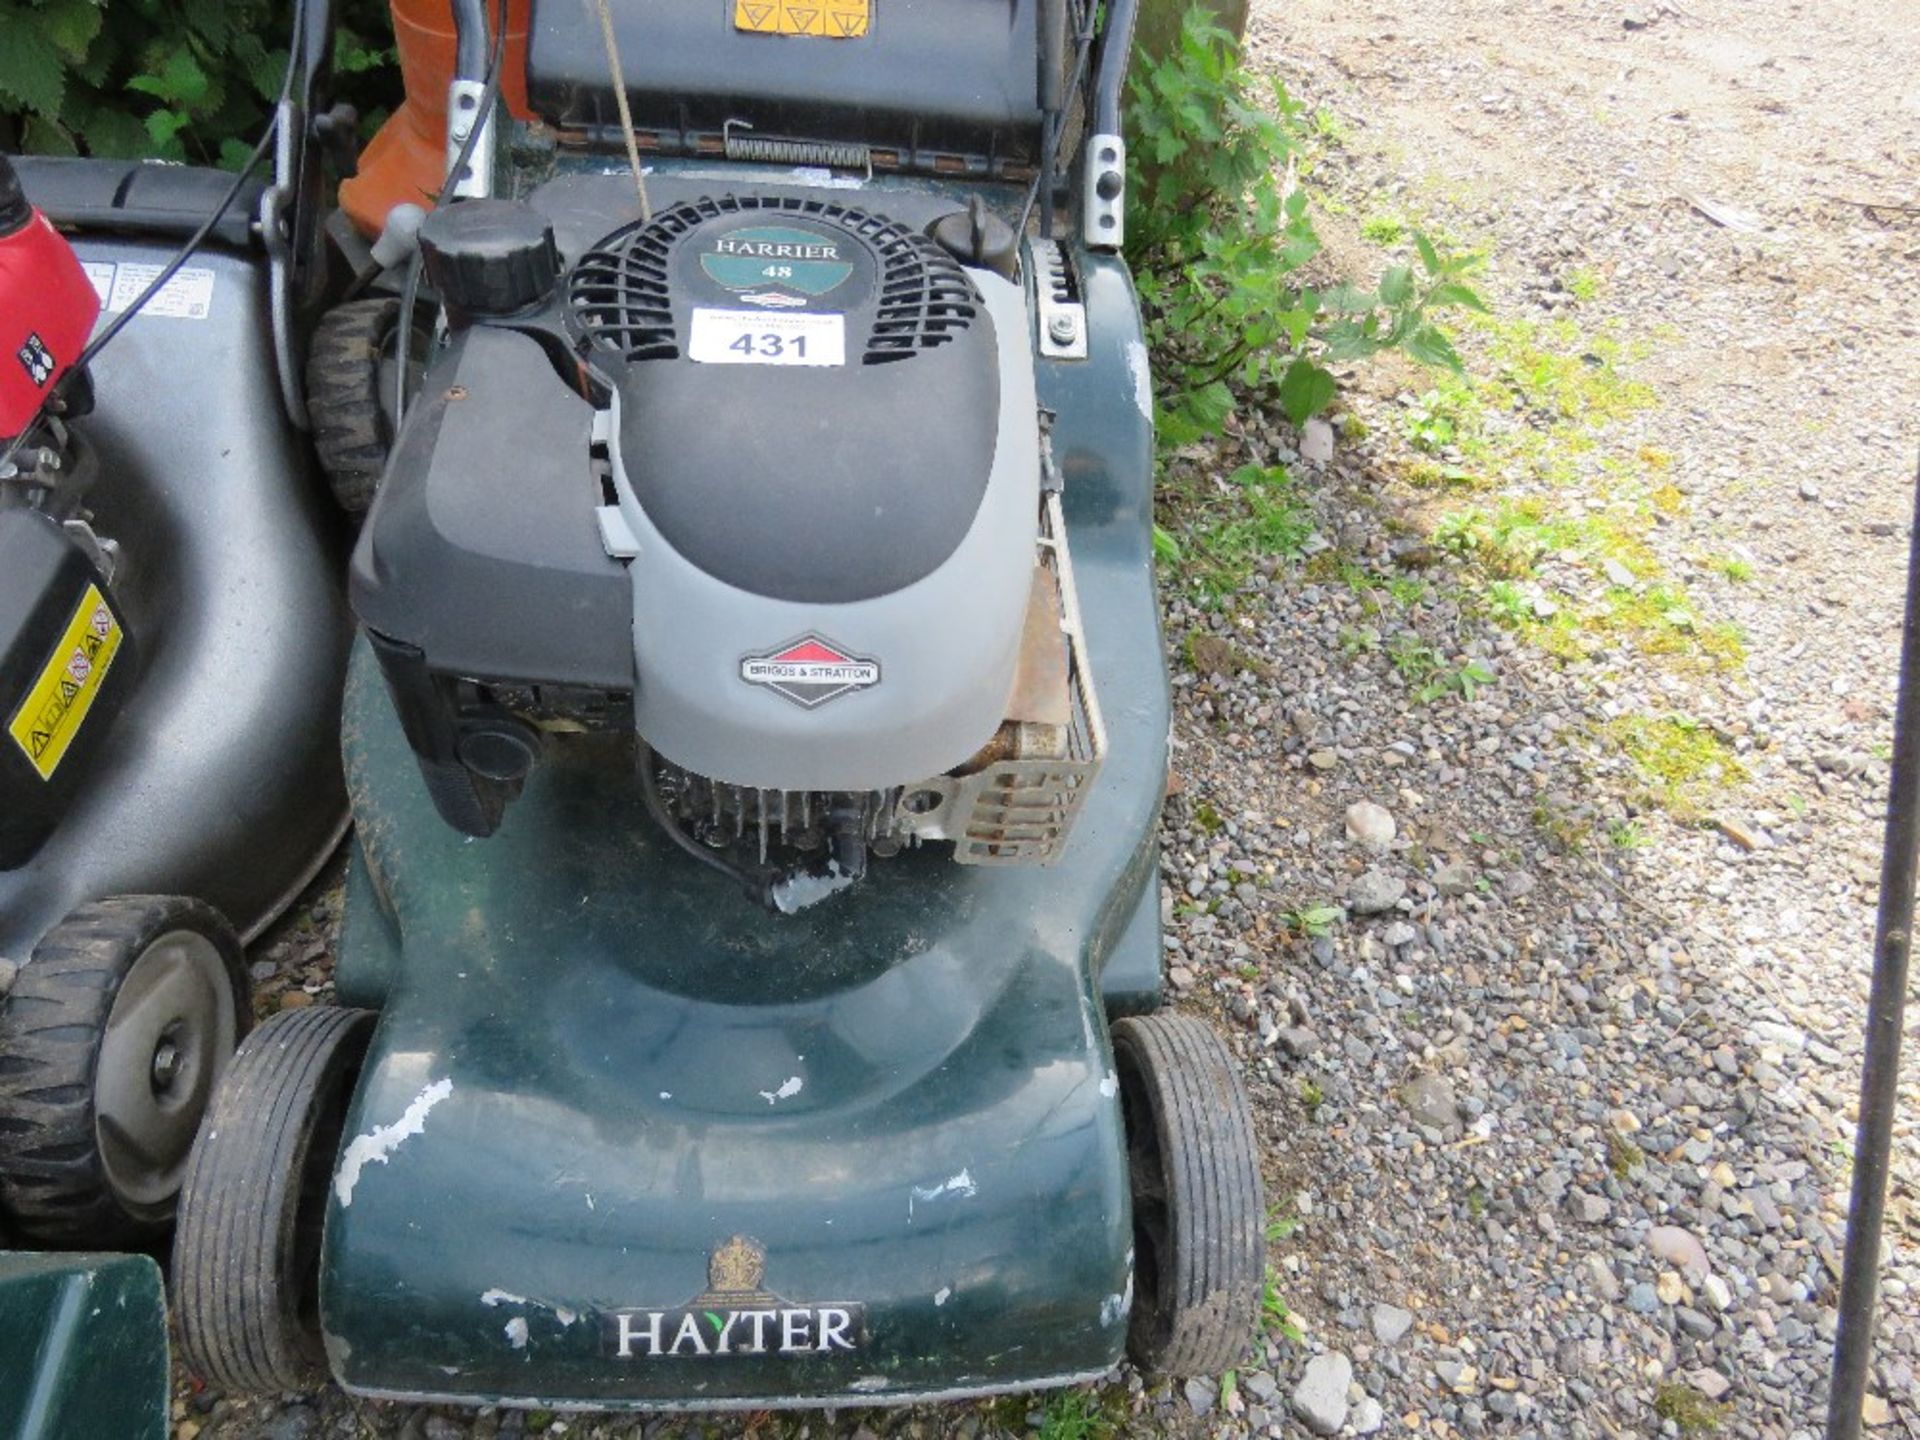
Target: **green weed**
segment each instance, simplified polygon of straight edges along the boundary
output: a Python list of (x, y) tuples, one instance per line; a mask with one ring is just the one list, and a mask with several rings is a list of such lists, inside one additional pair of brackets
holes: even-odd
[(1450, 695), (1456, 695), (1470, 702), (1475, 698), (1479, 689), (1497, 682), (1497, 676), (1477, 661), (1470, 661), (1458, 667), (1446, 668), (1415, 692), (1415, 698), (1421, 703), (1429, 703)]
[(1103, 1440), (1115, 1433), (1116, 1421), (1099, 1392), (1088, 1387), (1055, 1392), (1046, 1399), (1036, 1433), (1040, 1440)]
[(1701, 722), (1677, 715), (1659, 717), (1636, 715), (1610, 721), (1602, 733), (1632, 761), (1641, 778), (1648, 797), (1683, 818), (1696, 816), (1700, 799), (1713, 790), (1746, 780), (1747, 774), (1730, 747)]
[(1409, 234), (1417, 263), (1388, 266), (1370, 291), (1345, 283), (1324, 290), (1305, 284), (1300, 271), (1321, 251), (1303, 187), (1283, 188), (1282, 176), (1305, 157), (1303, 139), (1324, 131), (1277, 79), (1262, 81), (1242, 66), (1237, 41), (1196, 6), (1184, 20), (1179, 44), (1166, 57), (1135, 64), (1129, 86), (1128, 246), (1156, 364), (1156, 421), (1161, 444), (1172, 449), (1219, 432), (1240, 401), (1234, 387), (1275, 401), (1296, 425), (1329, 408), (1338, 389), (1328, 365), (1398, 348), (1422, 363), (1458, 369), (1458, 355), (1434, 318), (1446, 312), (1485, 310), (1466, 281), (1477, 260), (1447, 254), (1419, 232)]
[(1654, 1412), (1660, 1419), (1673, 1422), (1682, 1436), (1704, 1436), (1716, 1433), (1731, 1414), (1731, 1406), (1710, 1402), (1704, 1394), (1691, 1385), (1677, 1382), (1661, 1384), (1655, 1392)]
[(1333, 927), (1343, 916), (1344, 912), (1339, 907), (1324, 905), (1310, 905), (1286, 911), (1280, 918), (1283, 924), (1306, 936), (1319, 937), (1330, 934)]
[(1616, 1131), (1609, 1131), (1607, 1137), (1609, 1170), (1618, 1181), (1626, 1181), (1635, 1169), (1644, 1167), (1646, 1155), (1637, 1144)]

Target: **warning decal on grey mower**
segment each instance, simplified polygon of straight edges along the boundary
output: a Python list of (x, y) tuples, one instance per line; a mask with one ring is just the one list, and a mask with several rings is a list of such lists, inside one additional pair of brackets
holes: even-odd
[(750, 684), (765, 686), (804, 708), (811, 709), (850, 692), (878, 684), (882, 675), (877, 660), (852, 655), (818, 634), (809, 634), (768, 653), (743, 657), (740, 670), (741, 678)]
[(764, 1248), (746, 1236), (733, 1236), (710, 1254), (708, 1290), (676, 1308), (619, 1310), (603, 1315), (602, 1334), (604, 1350), (616, 1359), (699, 1358), (768, 1354), (785, 1356), (856, 1351), (865, 1343), (865, 1307), (851, 1301), (799, 1306), (760, 1288), (765, 1266)]

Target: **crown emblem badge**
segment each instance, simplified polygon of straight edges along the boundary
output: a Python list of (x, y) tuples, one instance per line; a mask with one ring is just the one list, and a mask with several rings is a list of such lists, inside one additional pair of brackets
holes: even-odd
[(759, 1292), (765, 1269), (765, 1252), (763, 1247), (748, 1237), (736, 1234), (711, 1252), (708, 1269), (709, 1291), (717, 1295)]

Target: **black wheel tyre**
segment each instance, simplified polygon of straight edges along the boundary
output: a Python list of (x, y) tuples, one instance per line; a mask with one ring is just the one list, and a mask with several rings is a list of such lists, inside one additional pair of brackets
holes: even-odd
[(242, 948), (229, 923), (202, 901), (173, 897), (118, 897), (80, 907), (44, 937), (19, 973), (0, 1013), (0, 1199), (23, 1236), (42, 1245), (109, 1249), (142, 1247), (162, 1235), (171, 1221), (195, 1135), (213, 1090), (252, 1014)]
[(222, 1082), (194, 1150), (181, 1200), (171, 1268), (172, 1305), (178, 1321), (182, 1357), (192, 1371), (228, 1392), (266, 1394), (308, 1389), (324, 1370), (317, 1303), (319, 1253), (327, 1190), (347, 1108), (376, 1019), (375, 1013), (329, 1006), (279, 1012), (259, 1027), (241, 1047)]
[[(351, 301), (326, 313), (316, 326), (310, 346), (306, 378), (307, 400), (316, 452), (339, 505), (350, 514), (363, 515), (372, 503), (392, 445), (395, 341), (401, 306), (394, 297)], [(428, 336), (418, 326), (409, 341), (410, 364), (424, 357)]]
[(1128, 1335), (1128, 1354), (1144, 1371), (1180, 1376), (1218, 1373), (1237, 1364), (1253, 1334), (1264, 1276), (1264, 1200), (1249, 1104), (1231, 1055), (1211, 1027), (1187, 1015), (1164, 1013), (1119, 1021), (1113, 1028), (1113, 1044), (1128, 1142), (1135, 1247), (1135, 1290)]

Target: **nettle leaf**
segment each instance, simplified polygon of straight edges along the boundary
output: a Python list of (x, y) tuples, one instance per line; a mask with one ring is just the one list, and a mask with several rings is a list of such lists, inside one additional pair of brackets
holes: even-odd
[(1231, 390), (1225, 381), (1214, 381), (1184, 396), (1183, 404), (1188, 413), (1203, 429), (1206, 434), (1218, 433), (1235, 408), (1235, 401)]
[(1381, 303), (1391, 307), (1397, 307), (1409, 303), (1413, 296), (1413, 277), (1411, 269), (1405, 266), (1393, 266), (1383, 273), (1378, 287)]
[(189, 109), (204, 102), (208, 96), (209, 80), (199, 62), (186, 46), (180, 45), (169, 51), (153, 73), (137, 75), (127, 81), (128, 88), (155, 97), (168, 106)]
[(41, 155), (72, 156), (79, 153), (73, 137), (63, 126), (46, 118), (29, 114), (22, 129), (22, 148), (25, 153)]
[(1280, 402), (1290, 421), (1297, 426), (1326, 409), (1336, 397), (1338, 386), (1332, 374), (1313, 362), (1302, 358), (1294, 361), (1282, 378), (1279, 388)]
[(1426, 303), (1431, 307), (1452, 307), (1463, 308), (1484, 314), (1491, 313), (1484, 300), (1470, 287), (1462, 283), (1449, 281), (1435, 286), (1429, 294)]
[(1459, 372), (1464, 368), (1459, 355), (1448, 337), (1434, 325), (1424, 325), (1405, 340), (1405, 348), (1410, 356), (1424, 364)]
[(146, 155), (150, 148), (149, 132), (139, 117), (128, 112), (122, 104), (93, 102), (84, 114), (74, 116), (74, 128), (85, 144), (89, 154), (105, 158), (134, 159)]
[(38, 12), (0, 0), (0, 100), (11, 108), (28, 111), (52, 120), (58, 118), (66, 90), (65, 69), (59, 49), (40, 26)]
[(1361, 359), (1376, 353), (1382, 348), (1378, 332), (1377, 317), (1370, 314), (1363, 317), (1344, 317), (1329, 326), (1324, 336), (1325, 352), (1328, 358), (1335, 361), (1348, 361)]
[(180, 15), (186, 19), (186, 27), (214, 48), (223, 48), (238, 25), (257, 19), (252, 4), (234, 4), (234, 0), (180, 0)]
[(162, 109), (146, 115), (144, 124), (157, 152), (163, 155), (176, 154), (180, 151), (177, 136), (190, 122), (188, 117), (178, 112)]
[(69, 64), (85, 60), (89, 47), (102, 30), (103, 12), (95, 0), (52, 0), (36, 11), (39, 24), (46, 36), (60, 51)]
[(1442, 263), (1439, 255), (1434, 245), (1424, 233), (1415, 230), (1413, 240), (1424, 267), (1429, 276), (1435, 276), (1441, 273)]
[(1369, 312), (1380, 302), (1374, 293), (1360, 290), (1349, 282), (1342, 282), (1329, 290), (1322, 298), (1324, 308), (1338, 314), (1361, 314)]

